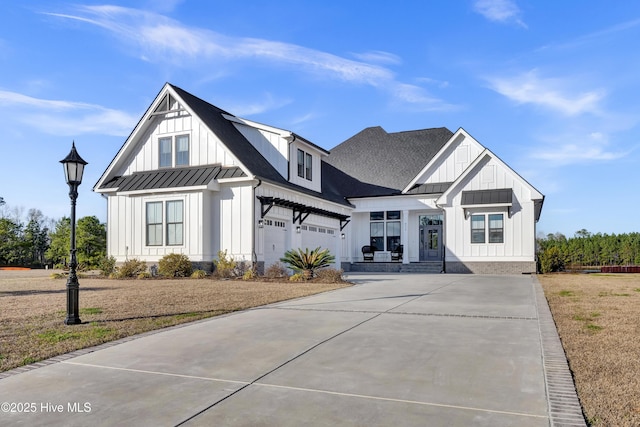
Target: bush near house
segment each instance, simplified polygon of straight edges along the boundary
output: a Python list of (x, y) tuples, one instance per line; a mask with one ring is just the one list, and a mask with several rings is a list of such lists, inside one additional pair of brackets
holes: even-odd
[(228, 256), (227, 251), (218, 251), (218, 260), (213, 260), (214, 268), (214, 276), (221, 278), (231, 278), (234, 274), (237, 264), (235, 260), (230, 256)]
[(112, 276), (119, 279), (139, 277), (142, 273), (143, 274), (147, 272), (147, 265), (145, 261), (142, 261), (136, 258), (134, 258), (124, 262), (122, 266), (116, 268), (115, 272)]
[(301, 249), (294, 249), (288, 250), (280, 260), (293, 270), (299, 273), (302, 273), (303, 277), (307, 280), (314, 277), (315, 271), (322, 268), (327, 267), (335, 261), (335, 257), (331, 255), (328, 249), (320, 250), (322, 248), (318, 247), (310, 251), (307, 247), (304, 251)]
[(160, 260), (158, 266), (158, 272), (163, 276), (172, 278), (181, 277), (189, 277), (193, 271), (193, 267), (188, 257), (184, 254), (173, 253), (163, 256)]

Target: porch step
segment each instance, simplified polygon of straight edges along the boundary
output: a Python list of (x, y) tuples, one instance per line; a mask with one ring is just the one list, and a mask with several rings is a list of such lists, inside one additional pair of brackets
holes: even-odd
[(392, 273), (396, 272), (407, 273), (417, 273), (438, 274), (442, 272), (442, 262), (420, 262), (405, 264), (397, 262), (358, 262), (350, 264), (350, 272), (385, 272)]
[(442, 272), (442, 262), (436, 261), (431, 261), (429, 262), (421, 262), (415, 263), (403, 264), (399, 271), (402, 273), (425, 273), (438, 274)]

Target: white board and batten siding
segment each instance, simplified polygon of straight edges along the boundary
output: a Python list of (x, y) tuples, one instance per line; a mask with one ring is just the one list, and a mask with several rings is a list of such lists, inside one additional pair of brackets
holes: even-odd
[(472, 138), (464, 133), (460, 133), (437, 157), (421, 178), (420, 182), (429, 183), (439, 183), (454, 182), (471, 164), (480, 154), (485, 148)]
[(218, 251), (226, 251), (228, 255), (239, 261), (252, 262), (252, 256), (254, 232), (254, 221), (253, 208), (254, 204), (253, 195), (253, 189), (251, 185), (223, 186), (219, 192), (213, 192), (211, 209), (213, 213), (212, 220), (214, 227), (210, 236), (213, 246), (213, 256), (217, 258)]
[[(470, 177), (454, 196), (451, 205), (445, 208), (445, 234), (448, 259), (463, 261), (530, 261), (534, 259), (535, 253), (535, 233), (534, 204), (530, 188), (511, 170), (504, 167), (502, 163), (490, 157), (474, 175)], [(490, 214), (493, 213), (504, 213), (504, 243), (471, 243), (471, 214)], [(511, 188), (513, 192), (512, 207), (485, 207), (479, 206), (468, 209), (469, 213), (465, 216), (465, 210), (461, 205), (462, 191), (472, 191), (498, 189)]]
[(288, 154), (289, 156), (289, 143), (282, 135), (281, 131), (274, 128), (270, 130), (267, 128), (259, 128), (235, 122), (234, 125), (242, 134), (265, 158), (280, 174), (283, 178), (287, 178), (289, 164)]
[(218, 137), (204, 126), (200, 120), (186, 113), (171, 113), (165, 118), (156, 117), (151, 119), (157, 121), (156, 125), (151, 127), (149, 131), (144, 133), (138, 143), (138, 148), (127, 168), (121, 174), (128, 175), (136, 172), (158, 170), (159, 148), (158, 138), (185, 135), (189, 135), (189, 166), (197, 166), (215, 164), (226, 166), (238, 166), (239, 162), (222, 144)]
[[(204, 230), (206, 226), (203, 220), (203, 193), (199, 192), (173, 194), (169, 193), (155, 195), (109, 196), (108, 204), (109, 226), (107, 235), (108, 245), (108, 252), (115, 257), (117, 262), (122, 262), (128, 259), (136, 258), (145, 261), (156, 262), (162, 257), (170, 253), (183, 253), (194, 261), (207, 261), (204, 242)], [(166, 230), (163, 226), (163, 244), (159, 246), (148, 246), (146, 239), (146, 204), (150, 202), (163, 202), (181, 200), (183, 204), (183, 242), (179, 245), (166, 245)], [(164, 211), (166, 205), (162, 204)]]

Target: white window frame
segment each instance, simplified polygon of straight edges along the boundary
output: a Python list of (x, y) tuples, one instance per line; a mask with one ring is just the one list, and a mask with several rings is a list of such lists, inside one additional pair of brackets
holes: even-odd
[[(185, 245), (185, 200), (181, 198), (177, 199), (159, 200), (149, 200), (145, 201), (145, 222), (144, 226), (145, 232), (145, 247), (180, 247)], [(152, 205), (156, 206), (160, 205), (159, 213), (161, 217), (159, 222), (149, 223), (149, 207)], [(181, 204), (178, 221), (174, 220), (170, 222), (170, 205), (177, 202)], [(150, 240), (150, 226), (153, 226), (155, 239)], [(157, 238), (159, 233), (159, 243)], [(176, 236), (180, 237), (176, 241)]]
[[(501, 212), (487, 212), (483, 213), (477, 212), (469, 215), (470, 221), (470, 240), (471, 244), (486, 244), (497, 245), (505, 243), (505, 213)], [(482, 217), (483, 225), (482, 232), (483, 242), (474, 242), (474, 230), (477, 233), (480, 228), (473, 228), (474, 222), (474, 217)], [(501, 216), (501, 228), (491, 227), (492, 216)], [(497, 233), (500, 232), (500, 241), (492, 241), (492, 233)]]
[(306, 180), (312, 181), (313, 177), (313, 170), (312, 166), (313, 162), (313, 155), (299, 148), (297, 150), (297, 173), (298, 177), (308, 179)]
[[(191, 139), (189, 134), (180, 133), (175, 135), (165, 135), (158, 137), (158, 169), (180, 167), (185, 167), (190, 165), (191, 161), (190, 157)], [(162, 158), (162, 142), (168, 140), (169, 142), (171, 164), (164, 164)], [(186, 137), (186, 156), (181, 153), (185, 153), (185, 150), (178, 151), (179, 142), (184, 140)], [(186, 163), (184, 158), (186, 158)]]

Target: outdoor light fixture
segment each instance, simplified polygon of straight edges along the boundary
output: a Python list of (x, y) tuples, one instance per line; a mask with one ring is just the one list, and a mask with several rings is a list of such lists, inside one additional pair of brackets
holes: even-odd
[(301, 233), (301, 228), (300, 226), (296, 226), (296, 233)]
[(345, 233), (341, 233), (341, 239), (345, 239), (346, 235), (345, 237)]
[(264, 226), (264, 221), (263, 219), (259, 219), (258, 222), (258, 228), (263, 228)]
[(84, 167), (88, 163), (81, 158), (76, 150), (74, 141), (70, 152), (64, 159), (59, 162), (63, 164), (66, 182), (69, 186), (69, 195), (71, 202), (71, 212), (70, 261), (69, 265), (70, 269), (69, 275), (66, 286), (67, 292), (67, 314), (64, 323), (68, 325), (80, 324), (81, 320), (79, 316), (79, 285), (76, 273), (77, 262), (76, 255), (76, 202), (78, 195), (78, 186), (81, 184)]

